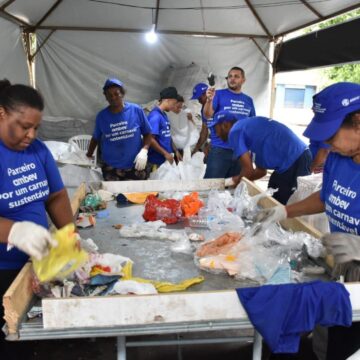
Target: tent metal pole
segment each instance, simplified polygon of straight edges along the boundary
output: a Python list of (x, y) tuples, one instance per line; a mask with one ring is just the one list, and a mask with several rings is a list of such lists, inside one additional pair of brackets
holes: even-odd
[(27, 61), (30, 84), (30, 85), (36, 88), (35, 73), (35, 66), (34, 59), (31, 54), (32, 50), (31, 51), (32, 45), (32, 37), (35, 34), (25, 29), (23, 32), (23, 40), (24, 42)]

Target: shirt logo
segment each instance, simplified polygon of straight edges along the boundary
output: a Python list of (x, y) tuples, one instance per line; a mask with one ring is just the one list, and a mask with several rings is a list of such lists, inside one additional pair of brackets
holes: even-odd
[(349, 105), (350, 104), (350, 100), (346, 98), (341, 101), (343, 102), (341, 102), (344, 107)]

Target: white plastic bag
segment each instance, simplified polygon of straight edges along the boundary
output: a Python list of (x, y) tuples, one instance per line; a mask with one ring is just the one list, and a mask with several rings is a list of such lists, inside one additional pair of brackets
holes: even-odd
[[(296, 191), (292, 194), (287, 203), (287, 204), (291, 204), (299, 201), (304, 199), (309, 196), (313, 193), (320, 190), (322, 186), (322, 181), (323, 173), (313, 174), (306, 176), (298, 177), (297, 180), (298, 185)], [(304, 216), (301, 217), (304, 221), (310, 224), (323, 233), (326, 233), (330, 231), (329, 227), (329, 223), (327, 217), (324, 212), (320, 214), (316, 214)]]

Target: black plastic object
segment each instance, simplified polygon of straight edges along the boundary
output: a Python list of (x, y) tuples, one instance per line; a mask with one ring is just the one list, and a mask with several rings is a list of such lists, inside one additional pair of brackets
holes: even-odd
[(210, 86), (213, 87), (215, 84), (215, 75), (213, 73), (209, 73), (209, 75), (207, 79)]
[(118, 205), (128, 204), (128, 200), (124, 195), (120, 193), (121, 194), (119, 194), (116, 196), (116, 200)]

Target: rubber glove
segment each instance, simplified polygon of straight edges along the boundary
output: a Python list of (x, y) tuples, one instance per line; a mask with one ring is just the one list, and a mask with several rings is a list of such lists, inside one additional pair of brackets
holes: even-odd
[(147, 163), (148, 157), (148, 149), (142, 148), (138, 154), (137, 155), (134, 161), (136, 170), (141, 171), (145, 169)]
[(225, 180), (225, 184), (224, 182), (225, 187), (230, 187), (235, 185), (235, 183), (232, 177), (227, 178)]
[(9, 234), (8, 239), (8, 243), (16, 247), (35, 259), (40, 260), (49, 253), (49, 247), (57, 247), (57, 242), (51, 236), (49, 231), (45, 228), (32, 222), (26, 221), (19, 222), (15, 222), (11, 228)]
[(265, 209), (262, 210), (257, 213), (254, 219), (254, 223), (261, 223), (263, 228), (271, 224), (272, 223), (278, 222), (287, 218), (287, 214), (285, 206), (281, 205), (279, 205), (274, 207)]
[(360, 261), (360, 236), (355, 235), (347, 233), (339, 232), (335, 232), (333, 233), (327, 234), (322, 237), (322, 240), (325, 244), (329, 252), (333, 254), (335, 262), (338, 264), (340, 264), (352, 261)]

